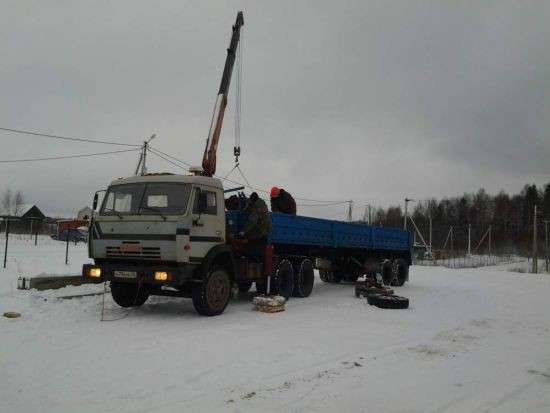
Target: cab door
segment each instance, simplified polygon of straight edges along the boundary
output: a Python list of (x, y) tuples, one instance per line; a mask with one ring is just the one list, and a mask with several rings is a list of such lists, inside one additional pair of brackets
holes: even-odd
[[(223, 196), (220, 190), (208, 187), (193, 186), (193, 199), (191, 215), (192, 219), (189, 238), (191, 246), (189, 258), (190, 262), (201, 260), (214, 246), (225, 243), (225, 237), (224, 224), (225, 226)], [(199, 200), (201, 193), (206, 197), (206, 207), (204, 211), (199, 212)]]

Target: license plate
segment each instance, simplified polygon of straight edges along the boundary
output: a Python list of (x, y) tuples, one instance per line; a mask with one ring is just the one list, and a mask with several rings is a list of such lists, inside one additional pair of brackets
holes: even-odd
[(125, 278), (130, 279), (135, 278), (137, 277), (137, 273), (134, 271), (114, 271), (114, 276), (120, 278)]
[(142, 246), (139, 244), (121, 244), (120, 247), (120, 251), (123, 253), (142, 253)]

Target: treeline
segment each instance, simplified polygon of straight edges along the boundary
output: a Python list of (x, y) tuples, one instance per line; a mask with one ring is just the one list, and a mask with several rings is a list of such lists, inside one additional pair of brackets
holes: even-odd
[[(488, 194), (483, 188), (476, 193), (467, 193), (458, 197), (438, 199), (429, 199), (415, 203), (410, 203), (408, 216), (412, 218), (425, 240), (429, 245), (430, 229), (430, 216), (432, 223), (432, 244), (434, 250), (441, 249), (445, 246), (445, 250), (453, 249), (458, 252), (467, 250), (468, 242), (468, 228), (471, 232), (471, 252), (487, 253), (490, 244), (492, 253), (512, 253), (529, 254), (532, 250), (534, 207), (537, 206), (538, 212), (537, 224), (538, 240), (540, 244), (539, 251), (544, 252), (544, 220), (550, 220), (550, 183), (540, 188), (535, 185), (525, 185), (520, 193), (512, 195), (502, 191), (495, 195)], [(389, 227), (403, 228), (403, 211), (401, 206), (392, 206), (386, 209), (378, 208), (373, 216), (373, 224)], [(490, 227), (490, 232), (476, 250), (478, 244)], [(414, 226), (410, 222), (408, 227), (411, 231)], [(418, 233), (416, 241), (421, 242)]]

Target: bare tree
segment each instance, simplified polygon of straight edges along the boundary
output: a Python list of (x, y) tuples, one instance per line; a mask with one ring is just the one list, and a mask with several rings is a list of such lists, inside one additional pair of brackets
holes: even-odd
[(2, 195), (0, 203), (1, 205), (2, 213), (9, 215), (12, 213), (12, 201), (13, 197), (12, 192), (10, 188), (7, 188)]
[(25, 201), (23, 195), (21, 191), (17, 191), (14, 196), (13, 203), (14, 214), (17, 215), (21, 212), (20, 210)]

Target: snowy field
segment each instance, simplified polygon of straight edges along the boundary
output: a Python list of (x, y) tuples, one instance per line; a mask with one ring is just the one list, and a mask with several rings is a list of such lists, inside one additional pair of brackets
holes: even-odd
[(248, 296), (232, 301), (223, 316), (207, 318), (196, 315), (189, 299), (153, 297), (140, 309), (122, 310), (106, 295), (106, 317), (117, 321), (100, 322), (101, 295), (65, 300), (56, 297), (77, 293), (101, 291), (101, 286), (72, 287), (54, 291), (16, 291), (16, 279), (20, 272), (51, 273), (78, 272), (86, 257), (85, 246), (71, 247), (71, 266), (64, 266), (64, 244), (41, 238), (39, 248), (23, 239), (14, 241), (8, 270), (0, 270), (0, 311), (21, 311), (21, 319), (0, 318), (0, 412), (72, 412), (301, 411), (476, 412), (481, 411), (550, 412), (550, 276), (512, 273), (501, 267), (455, 270), (436, 267), (411, 267), (411, 282), (396, 290), (411, 299), (410, 310), (383, 310), (368, 305), (365, 299), (355, 299), (352, 285), (330, 285), (317, 281), (311, 298), (290, 300), (286, 312), (275, 314), (254, 313)]

